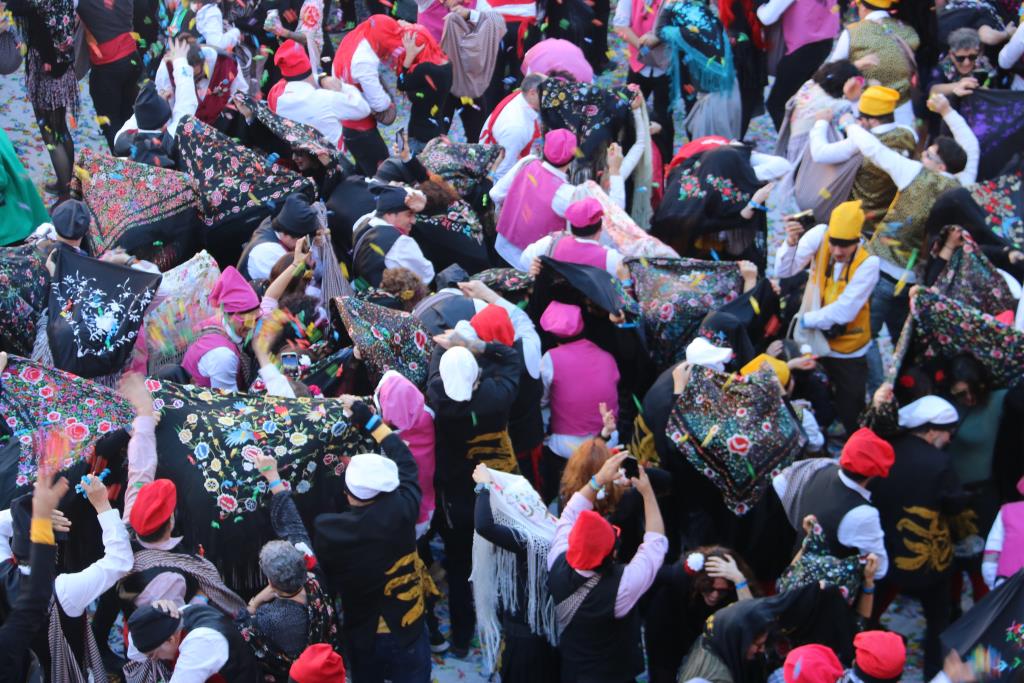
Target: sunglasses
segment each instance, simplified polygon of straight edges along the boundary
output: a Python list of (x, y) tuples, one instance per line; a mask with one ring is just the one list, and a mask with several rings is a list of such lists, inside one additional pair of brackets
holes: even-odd
[(958, 63), (962, 63), (968, 61), (972, 62), (972, 63), (977, 61), (979, 57), (979, 53), (971, 53), (973, 54), (961, 55), (951, 55), (954, 60)]

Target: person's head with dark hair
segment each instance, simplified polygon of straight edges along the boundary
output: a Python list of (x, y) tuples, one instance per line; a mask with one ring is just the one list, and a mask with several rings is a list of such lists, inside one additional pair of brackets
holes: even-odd
[(548, 72), (548, 77), (562, 80), (568, 82), (576, 82), (577, 80), (575, 76), (567, 70), (561, 69), (553, 69)]
[[(294, 294), (302, 294), (305, 290), (306, 285), (313, 275), (312, 269), (308, 269), (299, 277), (293, 277), (288, 284), (281, 298)], [(268, 282), (272, 283), (283, 273), (287, 270), (294, 268), (294, 255), (291, 253), (286, 253), (281, 256), (271, 269)]]
[(957, 174), (965, 169), (967, 162), (967, 152), (950, 136), (940, 136), (934, 139), (933, 143), (922, 152), (921, 159), (922, 165), (930, 170), (941, 173)]
[(893, 389), (897, 402), (901, 405), (906, 405), (922, 397), (934, 393), (934, 378), (930, 373), (917, 366), (909, 366), (896, 379)]
[(746, 580), (754, 575), (752, 570), (738, 553), (724, 546), (712, 545), (699, 547), (681, 559), (685, 571), (692, 575), (690, 597), (690, 605), (697, 605), (703, 603), (707, 608), (719, 609), (737, 600), (735, 581), (724, 576), (733, 570), (738, 571)]
[(442, 178), (431, 173), (429, 179), (418, 184), (417, 188), (426, 195), (426, 205), (422, 213), (429, 215), (435, 215), (447, 212), (449, 206), (460, 199), (458, 192)]
[(545, 75), (537, 73), (532, 73), (524, 77), (520, 85), (520, 90), (524, 98), (530, 107), (535, 111), (539, 112), (540, 108), (541, 86), (546, 79)]
[(390, 294), (401, 303), (402, 309), (409, 312), (429, 293), (419, 276), (404, 267), (387, 268), (383, 271), (380, 289)]
[(844, 98), (850, 101), (857, 101), (860, 97), (863, 90), (864, 80), (862, 73), (850, 60), (844, 59), (824, 64), (815, 72), (813, 79), (829, 96), (837, 99)]
[(954, 401), (967, 408), (985, 404), (988, 399), (991, 389), (991, 382), (989, 374), (981, 362), (970, 353), (963, 353), (958, 355), (950, 361), (947, 368), (949, 387), (949, 394)]

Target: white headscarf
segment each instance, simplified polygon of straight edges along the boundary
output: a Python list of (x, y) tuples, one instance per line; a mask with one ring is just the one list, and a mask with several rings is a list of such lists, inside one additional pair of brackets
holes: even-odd
[(724, 372), (725, 365), (733, 356), (732, 348), (713, 346), (705, 337), (696, 337), (686, 348), (686, 359), (689, 363), (702, 366), (720, 372)]
[(471, 399), (474, 386), (480, 372), (480, 367), (474, 355), (466, 348), (462, 346), (454, 346), (445, 351), (440, 360), (439, 371), (445, 392), (453, 401), (467, 401)]

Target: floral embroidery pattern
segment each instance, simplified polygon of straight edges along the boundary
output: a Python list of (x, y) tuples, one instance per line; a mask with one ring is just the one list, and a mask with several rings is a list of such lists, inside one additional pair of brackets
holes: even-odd
[(750, 201), (751, 195), (739, 189), (731, 179), (713, 174), (709, 173), (705, 178), (705, 182), (712, 188), (717, 191), (725, 202), (744, 206)]
[(450, 184), (462, 197), (470, 192), (478, 182), (487, 177), (488, 171), (500, 151), (497, 146), (479, 144), (447, 142), (440, 138), (433, 138), (417, 156), (427, 170), (438, 175)]
[(387, 370), (395, 370), (421, 388), (425, 386), (433, 341), (420, 321), (410, 314), (381, 306), (352, 297), (334, 298), (334, 304), (341, 316), (348, 334), (376, 376), (372, 378), (375, 384)]
[(785, 592), (806, 585), (824, 581), (826, 585), (836, 585), (848, 603), (852, 605), (862, 583), (862, 560), (856, 555), (840, 558), (830, 555), (826, 538), (822, 527), (815, 521), (803, 542), (801, 557), (786, 569), (778, 583), (779, 592)]
[(23, 355), (30, 355), (35, 341), (37, 321), (42, 311), (46, 309), (49, 292), (50, 276), (44, 265), (48, 255), (34, 245), (0, 248), (0, 347), (12, 353)]
[(970, 187), (973, 198), (985, 211), (988, 226), (1014, 244), (1024, 243), (1024, 185), (1024, 171), (1017, 171)]
[(726, 505), (735, 515), (744, 515), (764, 496), (770, 478), (792, 463), (806, 444), (806, 439), (796, 419), (784, 404), (779, 385), (769, 370), (758, 371), (742, 380), (696, 365), (684, 390), (677, 399), (669, 418), (666, 433), (692, 466), (711, 480), (722, 494)]

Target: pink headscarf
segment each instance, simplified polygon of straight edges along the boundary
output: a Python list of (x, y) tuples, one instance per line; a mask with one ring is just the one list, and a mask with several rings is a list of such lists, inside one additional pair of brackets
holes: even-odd
[(418, 480), (422, 493), (418, 524), (428, 520), (435, 507), (433, 483), (435, 467), (435, 434), (433, 417), (425, 406), (424, 396), (415, 385), (399, 373), (388, 370), (377, 385), (375, 400), (380, 410), (381, 418), (398, 430), (402, 440), (407, 443), (418, 468)]
[(209, 301), (214, 308), (222, 307), (226, 313), (238, 313), (247, 312), (259, 307), (260, 299), (251, 286), (234, 266), (228, 266), (221, 274), (210, 294)]

